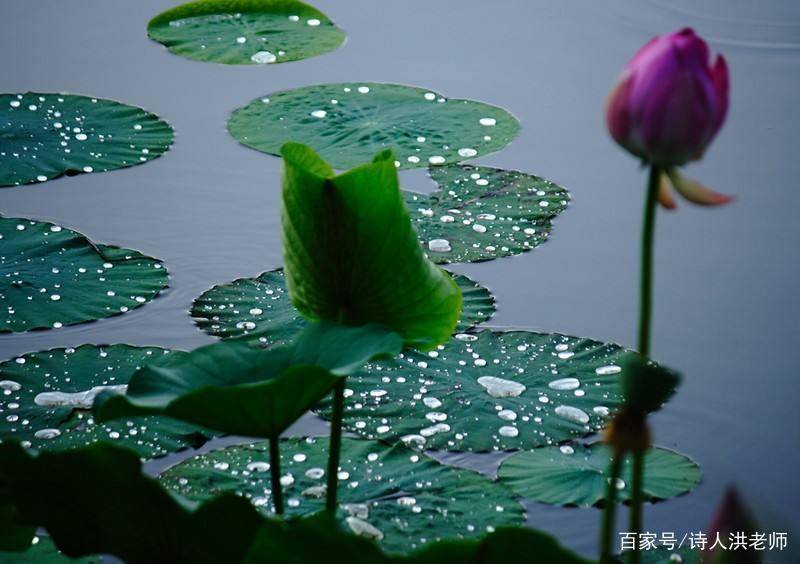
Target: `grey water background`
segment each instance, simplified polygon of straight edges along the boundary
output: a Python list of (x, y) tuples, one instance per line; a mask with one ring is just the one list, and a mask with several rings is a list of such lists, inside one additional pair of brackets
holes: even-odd
[[(679, 533), (704, 530), (727, 484), (737, 484), (768, 530), (790, 530), (790, 545), (800, 542), (800, 488), (797, 482), (800, 436), (800, 351), (799, 180), (800, 3), (769, 1), (612, 0), (608, 1), (456, 0), (315, 0), (315, 4), (347, 31), (347, 44), (332, 53), (299, 62), (263, 67), (226, 66), (194, 62), (172, 55), (145, 36), (148, 18), (177, 3), (169, 0), (3, 0), (0, 6), (0, 92), (64, 91), (115, 99), (147, 108), (171, 122), (177, 133), (175, 146), (164, 157), (134, 168), (0, 190), (0, 210), (5, 215), (45, 219), (81, 231), (95, 241), (135, 248), (164, 260), (171, 274), (170, 291), (144, 307), (119, 317), (56, 331), (0, 336), (0, 359), (50, 347), (119, 342), (189, 349), (213, 341), (195, 327), (188, 314), (192, 300), (210, 286), (280, 266), (279, 159), (240, 146), (224, 129), (230, 111), (263, 94), (316, 83), (348, 81), (382, 81), (418, 85), (449, 96), (475, 99), (505, 107), (520, 119), (522, 130), (510, 147), (473, 162), (533, 172), (569, 188), (574, 202), (556, 221), (551, 240), (528, 254), (485, 263), (452, 267), (492, 289), (500, 306), (491, 324), (558, 332), (633, 345), (635, 340), (639, 230), (645, 175), (634, 160), (613, 144), (604, 130), (603, 104), (614, 78), (637, 48), (652, 36), (690, 24), (728, 58), (732, 77), (731, 109), (726, 125), (703, 162), (687, 168), (687, 173), (738, 198), (728, 207), (710, 210), (683, 204), (677, 213), (658, 213), (653, 355), (686, 375), (677, 396), (652, 419), (657, 444), (688, 454), (703, 466), (704, 481), (692, 494), (646, 508), (646, 529)], [(558, 534), (564, 543), (588, 555), (595, 554), (599, 511), (526, 503), (529, 525)], [(464, 455), (450, 459), (492, 473), (499, 456)], [(404, 186), (421, 191), (433, 189), (424, 171), (402, 172)], [(326, 425), (309, 416), (293, 429), (295, 433), (325, 433)], [(155, 471), (191, 452), (148, 466)]]

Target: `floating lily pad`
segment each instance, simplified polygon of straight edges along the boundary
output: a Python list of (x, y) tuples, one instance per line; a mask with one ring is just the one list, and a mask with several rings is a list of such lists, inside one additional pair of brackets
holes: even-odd
[(148, 33), (151, 38), (163, 44), (173, 53), (199, 61), (232, 64), (263, 64), (289, 62), (307, 58), (336, 49), (344, 41), (345, 35), (326, 15), (313, 7), (295, 0), (201, 0), (182, 5), (163, 12), (151, 20), (148, 26)]
[(568, 207), (569, 195), (566, 190), (551, 182), (536, 176), (516, 171), (466, 165), (430, 167), (431, 178), (439, 185), (439, 189), (429, 195), (405, 192), (404, 197), (421, 240), (431, 260), (438, 263), (477, 262), (526, 252), (544, 242), (552, 229), (551, 219)]
[[(442, 465), (426, 456), (414, 453), (401, 445), (387, 446), (380, 443), (346, 438), (342, 442), (338, 517), (356, 533), (379, 539), (385, 551), (406, 552), (442, 538), (460, 538), (481, 536), (496, 526), (522, 523), (522, 508), (505, 488), (474, 472)], [(269, 461), (269, 448), (267, 442), (216, 450), (190, 459), (164, 472), (161, 479), (168, 488), (195, 501), (206, 500), (224, 492), (234, 491), (249, 498), (254, 505), (266, 513), (271, 512)], [(325, 480), (324, 475), (328, 453), (328, 439), (289, 439), (281, 441), (281, 468), (288, 515), (307, 515), (324, 508)]]
[(168, 285), (168, 274), (160, 262), (133, 250), (95, 244), (79, 233), (47, 222), (18, 218), (0, 218), (0, 298), (3, 304), (0, 321), (0, 332), (21, 332), (33, 329), (58, 328), (117, 315), (141, 306), (152, 299)]
[[(519, 331), (499, 332), (485, 330), (472, 334), (460, 334), (429, 354), (408, 351), (391, 360), (374, 362), (347, 379), (344, 427), (369, 439), (400, 440), (417, 448), (457, 451), (480, 451), (536, 448), (569, 440), (600, 430), (607, 416), (621, 405), (618, 360), (625, 351), (619, 346), (570, 336)], [(330, 399), (324, 399), (318, 413), (330, 416)]]
[(174, 452), (190, 446), (200, 446), (209, 436), (200, 429), (168, 418), (140, 417), (100, 424), (92, 417), (91, 410), (95, 395), (107, 389), (123, 392), (130, 378), (137, 368), (165, 355), (182, 355), (187, 354), (153, 347), (137, 347), (118, 344), (107, 346), (83, 345), (76, 348), (56, 349), (28, 354), (0, 363), (0, 440), (15, 439), (39, 450), (62, 450), (104, 441), (113, 442), (133, 449), (142, 457), (152, 458)]
[(0, 551), (0, 562), (5, 564), (101, 564), (101, 558), (97, 557), (70, 558), (61, 553), (55, 546), (50, 538), (44, 535), (36, 535), (33, 540), (32, 546), (27, 550), (23, 552), (6, 552)]
[[(246, 336), (270, 344), (285, 343), (289, 341), (308, 325), (290, 302), (283, 269), (265, 272), (254, 278), (244, 278), (211, 288), (194, 301), (191, 314), (200, 328), (211, 335), (225, 339)], [(462, 332), (489, 319), (495, 312), (494, 298), (488, 290), (463, 275), (450, 273), (462, 291), (462, 316), (457, 329)]]
[[(552, 446), (514, 454), (502, 463), (498, 472), (499, 480), (522, 497), (553, 505), (590, 506), (599, 504), (604, 498), (608, 480), (607, 473), (610, 462), (610, 451), (605, 444), (598, 443), (590, 446), (572, 445)], [(686, 493), (696, 487), (701, 478), (700, 468), (689, 458), (669, 450), (660, 448), (653, 448), (645, 455), (645, 476), (643, 488), (644, 499), (652, 501), (666, 499)], [(630, 500), (631, 466), (631, 455), (624, 460), (621, 476), (617, 484), (619, 500), (626, 501)]]
[(23, 94), (0, 94), (0, 186), (12, 186), (50, 180), (62, 175), (106, 171), (137, 165), (158, 157), (169, 149), (174, 137), (172, 128), (157, 116), (140, 108), (109, 100), (76, 95), (28, 92)]
[(234, 113), (227, 124), (231, 135), (245, 145), (263, 152), (278, 155), (283, 144), (289, 141), (305, 143), (310, 146), (335, 168), (346, 169), (371, 160), (376, 152), (388, 148), (394, 149), (399, 168), (413, 168), (450, 163), (485, 155), (501, 149), (515, 137), (519, 126), (517, 120), (504, 109), (471, 100), (448, 99), (437, 93), (424, 89), (394, 84), (372, 83), (342, 83), (310, 86), (276, 93), (256, 99)]

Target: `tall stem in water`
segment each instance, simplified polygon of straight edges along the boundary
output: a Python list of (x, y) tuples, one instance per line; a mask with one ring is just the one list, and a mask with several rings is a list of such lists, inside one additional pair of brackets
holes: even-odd
[(270, 466), (272, 491), (274, 507), (276, 514), (283, 515), (283, 501), (282, 486), (280, 480), (280, 455), (279, 451), (280, 437), (273, 437), (269, 439), (270, 447)]
[[(643, 221), (642, 233), (640, 291), (640, 311), (637, 350), (644, 357), (650, 355), (651, 333), (653, 270), (653, 247), (657, 200), (661, 171), (657, 166), (651, 164)], [(645, 453), (642, 449), (633, 452), (632, 471), (630, 521), (630, 531), (638, 539), (642, 531), (643, 523), (642, 507), (643, 503), (644, 459)], [(631, 564), (640, 564), (640, 550), (634, 550), (631, 555)]]
[(600, 564), (612, 564), (615, 560), (613, 555), (614, 547), (615, 520), (616, 508), (617, 483), (621, 470), (624, 454), (615, 454), (611, 460), (608, 475), (608, 482), (606, 486), (605, 502), (601, 532), (601, 553)]
[(332, 512), (336, 510), (337, 504), (338, 474), (340, 457), (344, 404), (345, 379), (343, 377), (335, 386), (333, 392), (333, 410), (331, 424), (331, 429), (327, 475), (326, 509)]

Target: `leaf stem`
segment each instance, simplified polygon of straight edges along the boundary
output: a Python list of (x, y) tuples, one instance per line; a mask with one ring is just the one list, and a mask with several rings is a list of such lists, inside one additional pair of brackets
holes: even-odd
[(608, 482), (606, 486), (605, 503), (603, 515), (601, 534), (601, 551), (600, 564), (612, 564), (615, 560), (613, 555), (616, 511), (617, 481), (621, 471), (622, 461), (625, 455), (621, 453), (615, 453), (610, 462), (608, 473)]
[(280, 480), (280, 437), (273, 437), (269, 439), (270, 447), (270, 461), (271, 483), (274, 507), (276, 515), (284, 515), (282, 486)]
[[(653, 252), (657, 199), (661, 174), (661, 170), (655, 165), (651, 165), (649, 175), (642, 230), (640, 289), (640, 311), (637, 349), (642, 356), (646, 357), (650, 354), (651, 334), (653, 271)], [(642, 494), (644, 475), (644, 460), (645, 452), (637, 449), (633, 452), (632, 471), (630, 521), (629, 531), (638, 539), (643, 527)], [(641, 556), (638, 547), (631, 552), (630, 564), (639, 564)]]
[(638, 333), (638, 352), (645, 357), (650, 354), (652, 304), (653, 245), (655, 226), (656, 208), (661, 170), (656, 166), (651, 164), (643, 219), (641, 249), (640, 296), (640, 311)]
[(326, 510), (334, 512), (338, 505), (337, 500), (338, 474), (340, 457), (344, 404), (345, 378), (342, 378), (335, 386), (333, 392), (333, 409), (331, 423), (331, 428), (327, 476), (326, 505)]

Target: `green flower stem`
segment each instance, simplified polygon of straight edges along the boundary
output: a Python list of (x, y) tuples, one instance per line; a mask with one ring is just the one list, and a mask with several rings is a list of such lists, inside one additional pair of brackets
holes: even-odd
[[(651, 164), (643, 221), (641, 259), (640, 313), (637, 351), (646, 358), (650, 353), (652, 305), (653, 251), (656, 211), (661, 171), (657, 166)], [(642, 531), (643, 523), (642, 507), (643, 503), (644, 460), (645, 452), (641, 451), (633, 452), (632, 471), (630, 522), (629, 530), (638, 538)], [(632, 550), (630, 564), (640, 564), (640, 551)]]
[(643, 221), (641, 256), (640, 292), (640, 311), (638, 335), (638, 352), (646, 358), (650, 353), (652, 298), (653, 246), (655, 226), (656, 209), (661, 171), (657, 166), (651, 165)]
[(608, 482), (606, 488), (601, 534), (601, 553), (600, 564), (611, 564), (615, 562), (614, 553), (614, 540), (616, 511), (617, 481), (620, 475), (624, 454), (620, 453), (615, 453), (610, 462), (608, 473)]
[(270, 462), (271, 482), (273, 498), (274, 508), (277, 515), (283, 515), (283, 499), (282, 486), (280, 480), (280, 437), (273, 437), (269, 439), (270, 449)]
[(340, 456), (344, 405), (344, 401), (345, 379), (343, 378), (334, 386), (333, 409), (331, 423), (331, 429), (327, 476), (326, 510), (333, 512), (337, 509), (337, 504), (338, 473)]

